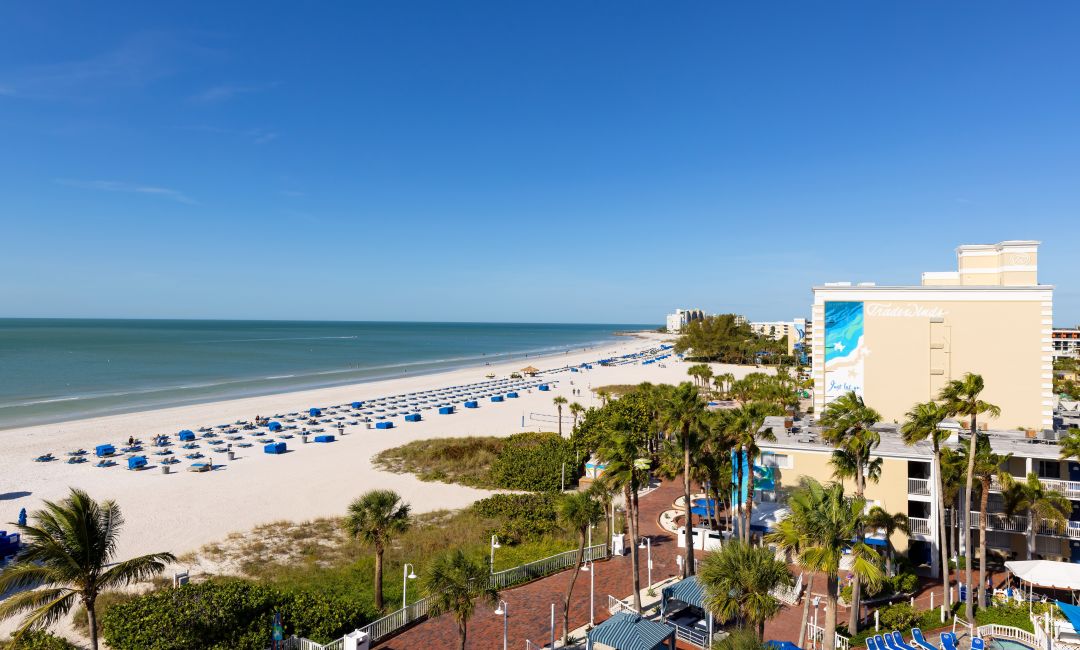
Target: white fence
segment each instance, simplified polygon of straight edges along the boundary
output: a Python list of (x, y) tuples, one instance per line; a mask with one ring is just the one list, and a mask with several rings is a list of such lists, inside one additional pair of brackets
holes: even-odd
[(908, 517), (908, 523), (909, 529), (912, 534), (922, 535), (927, 536), (931, 535), (930, 519), (922, 518)]
[(977, 627), (978, 637), (985, 638), (989, 637), (998, 638), (1003, 638), (1018, 641), (1032, 648), (1046, 648), (1045, 639), (1041, 644), (1034, 633), (1014, 627), (994, 624)]
[(797, 580), (793, 586), (789, 588), (779, 588), (769, 593), (782, 602), (790, 606), (794, 606), (798, 602), (803, 586), (803, 574), (800, 574)]
[[(823, 648), (824, 628), (816, 625), (812, 622), (807, 622), (807, 643), (814, 648)], [(834, 639), (835, 639), (834, 647), (838, 650), (849, 650), (849, 639), (840, 635), (839, 633), (835, 633)]]
[(908, 494), (926, 496), (930, 496), (929, 479), (908, 478)]
[[(576, 565), (578, 552), (576, 549), (492, 574), (490, 578), (493, 585), (499, 590), (536, 579)], [(431, 597), (429, 596), (409, 604), (404, 608), (395, 611), (359, 629), (368, 634), (372, 644), (388, 637), (398, 631), (427, 616)], [(343, 650), (345, 639), (338, 639), (326, 645), (322, 645), (308, 639), (295, 637), (285, 641), (284, 650)], [(608, 546), (600, 544), (585, 548), (584, 561), (594, 561), (608, 557)]]

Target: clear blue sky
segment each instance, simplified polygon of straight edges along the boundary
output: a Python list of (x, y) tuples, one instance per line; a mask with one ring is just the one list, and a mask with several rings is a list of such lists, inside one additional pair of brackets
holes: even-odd
[(922, 270), (952, 270), (956, 244), (1042, 239), (1041, 281), (1058, 285), (1055, 322), (1080, 323), (1077, 252), (1080, 232), (1080, 5), (1074, 2), (754, 2), (435, 2), (203, 3), (8, 3), (0, 30), (0, 316), (174, 317), (464, 320), (658, 323), (674, 307), (699, 307), (769, 319), (808, 315), (811, 285), (837, 279), (915, 284)]

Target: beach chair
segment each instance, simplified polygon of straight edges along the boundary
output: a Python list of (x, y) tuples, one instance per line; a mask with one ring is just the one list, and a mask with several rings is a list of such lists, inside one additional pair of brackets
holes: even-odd
[(901, 650), (916, 650), (914, 647), (908, 644), (904, 641), (903, 636), (899, 631), (893, 631), (891, 634), (894, 644)]
[(920, 628), (914, 628), (911, 630), (914, 643), (922, 650), (938, 650), (938, 648), (926, 641)]
[(957, 641), (955, 635), (950, 632), (943, 632), (940, 637), (942, 650), (958, 650)]
[(883, 635), (876, 635), (875, 638), (878, 644), (880, 650), (900, 650), (895, 647), (891, 640), (890, 636), (888, 632)]
[(978, 637), (973, 637), (971, 640), (971, 650), (985, 650), (985, 642), (982, 638)]
[[(879, 650), (877, 643), (872, 635), (866, 638), (866, 646), (868, 650)], [(879, 649), (884, 650), (886, 649)]]

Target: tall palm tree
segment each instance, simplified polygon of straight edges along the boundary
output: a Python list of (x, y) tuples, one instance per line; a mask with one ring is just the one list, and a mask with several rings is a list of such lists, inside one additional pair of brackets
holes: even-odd
[(424, 578), (424, 587), (429, 599), (429, 616), (436, 617), (444, 613), (451, 613), (457, 623), (459, 634), (459, 650), (466, 650), (467, 625), (475, 610), (476, 601), (481, 600), (494, 604), (498, 603), (499, 593), (492, 583), (487, 567), (481, 562), (467, 557), (459, 548), (437, 557), (428, 569)]
[(553, 399), (553, 403), (556, 405), (558, 414), (558, 433), (561, 438), (562, 436), (562, 417), (563, 407), (568, 401), (565, 397), (557, 396)]
[(712, 553), (703, 560), (699, 579), (704, 591), (706, 608), (721, 621), (736, 620), (740, 627), (756, 628), (759, 638), (763, 639), (765, 622), (779, 612), (781, 604), (772, 592), (780, 587), (789, 587), (795, 582), (785, 562), (777, 560), (773, 551), (765, 547), (755, 547), (740, 541), (724, 544), (719, 552)]
[(647, 456), (641, 434), (621, 428), (621, 423), (613, 423), (597, 451), (597, 457), (606, 464), (601, 483), (614, 489), (621, 489), (624, 497), (627, 520), (630, 532), (629, 545), (632, 565), (635, 609), (641, 612), (637, 517), (636, 509), (637, 493), (647, 476), (650, 461)]
[[(880, 462), (872, 459), (873, 452), (880, 443), (880, 434), (870, 428), (882, 419), (880, 414), (865, 404), (864, 399), (852, 390), (831, 402), (822, 413), (820, 423), (824, 430), (823, 436), (825, 440), (836, 447), (832, 461), (839, 475), (853, 477), (856, 498), (864, 498), (866, 481), (875, 472), (880, 476)], [(852, 602), (849, 616), (848, 629), (853, 634), (858, 632), (861, 604), (861, 578), (855, 573), (852, 588)], [(859, 542), (863, 541), (863, 531), (856, 529), (856, 537)]]
[(973, 547), (968, 520), (971, 510), (971, 495), (974, 477), (974, 466), (978, 434), (977, 419), (980, 414), (986, 413), (993, 417), (999, 417), (1000, 407), (979, 399), (985, 387), (983, 378), (979, 375), (967, 372), (962, 379), (949, 381), (940, 391), (939, 397), (950, 416), (962, 416), (970, 418), (970, 439), (966, 480), (966, 489), (963, 496), (963, 503), (960, 521), (964, 527), (966, 551), (966, 592), (969, 596), (965, 604), (965, 616), (969, 623), (974, 623), (972, 580)]
[(1059, 441), (1061, 459), (1069, 459), (1080, 460), (1080, 429), (1070, 429), (1066, 436)]
[(16, 561), (0, 573), (0, 594), (10, 594), (0, 605), (0, 619), (26, 614), (15, 634), (16, 641), (32, 630), (47, 628), (62, 619), (79, 602), (86, 608), (91, 650), (98, 650), (98, 635), (95, 604), (98, 596), (105, 590), (116, 589), (146, 580), (161, 573), (176, 558), (170, 553), (155, 553), (113, 563), (117, 542), (124, 520), (119, 507), (111, 500), (97, 502), (82, 490), (72, 489), (67, 497), (58, 502), (45, 501), (43, 509), (32, 513), (27, 524), (18, 526), (25, 547)]
[[(806, 490), (797, 490), (789, 495), (787, 505), (789, 514), (778, 522), (764, 537), (764, 542), (784, 550), (786, 557), (800, 563), (800, 554), (810, 534), (810, 523), (813, 509), (817, 506), (810, 498)], [(805, 646), (807, 624), (809, 617), (810, 598), (805, 596), (797, 647), (801, 648)], [(808, 597), (812, 592), (816, 572), (810, 571), (806, 591)]]
[[(978, 601), (981, 605), (988, 602), (986, 591), (986, 534), (989, 494), (994, 478), (1003, 483), (1011, 482), (1012, 477), (1002, 470), (1002, 466), (1011, 458), (1011, 454), (1000, 455), (993, 452), (988, 438), (982, 435), (976, 445), (976, 457), (974, 465), (974, 474), (980, 485), (979, 544), (979, 563), (980, 571), (978, 595)], [(966, 450), (965, 441), (961, 438), (959, 442), (960, 449)]]
[(898, 531), (908, 534), (910, 532), (907, 515), (900, 513), (890, 513), (879, 506), (873, 506), (867, 514), (866, 519), (866, 524), (868, 528), (883, 532), (886, 545), (886, 563), (885, 570), (887, 575), (891, 576), (893, 572), (893, 564), (895, 560), (895, 550), (891, 538), (894, 533)]
[(564, 495), (558, 505), (557, 513), (559, 522), (567, 529), (575, 531), (579, 538), (578, 558), (575, 564), (575, 570), (570, 571), (570, 578), (563, 604), (563, 646), (567, 645), (569, 632), (568, 624), (570, 601), (578, 573), (577, 569), (583, 565), (585, 548), (588, 530), (599, 520), (602, 515), (599, 504), (590, 492), (573, 492)]
[(1035, 552), (1035, 536), (1041, 528), (1058, 528), (1067, 523), (1071, 508), (1071, 502), (1059, 492), (1045, 487), (1039, 479), (1036, 473), (1030, 472), (1024, 482), (1017, 482), (1009, 476), (1001, 476), (1009, 483), (1016, 483), (1019, 487), (1019, 506), (1028, 515), (1027, 546), (1027, 559), (1031, 560)]
[(375, 576), (374, 591), (376, 609), (383, 609), (383, 556), (387, 544), (393, 537), (406, 531), (411, 526), (410, 507), (395, 491), (377, 489), (365, 493), (351, 503), (344, 521), (344, 526), (349, 535), (373, 546), (375, 551)]
[(743, 470), (749, 474), (745, 477), (747, 487), (741, 529), (741, 535), (744, 541), (749, 544), (754, 492), (753, 461), (759, 454), (758, 440), (776, 440), (771, 428), (763, 429), (765, 418), (770, 415), (776, 415), (781, 411), (773, 405), (762, 402), (750, 402), (730, 411), (728, 422), (739, 460), (736, 471), (737, 493), (741, 493), (743, 482)]
[(584, 414), (585, 409), (579, 402), (574, 402), (569, 405), (568, 409), (572, 415), (573, 423), (573, 427), (576, 429), (580, 417), (583, 412)]
[(687, 577), (695, 574), (694, 557), (691, 524), (691, 496), (690, 492), (691, 468), (693, 457), (700, 444), (700, 433), (707, 411), (696, 388), (687, 381), (678, 385), (667, 398), (661, 418), (661, 423), (668, 437), (677, 440), (683, 449), (683, 457), (684, 517), (685, 561), (682, 568), (682, 576)]
[(949, 578), (949, 564), (944, 512), (945, 506), (941, 459), (941, 450), (950, 433), (939, 428), (940, 423), (948, 417), (948, 411), (942, 406), (932, 401), (914, 405), (905, 415), (905, 420), (900, 429), (902, 440), (907, 445), (912, 446), (927, 439), (932, 447), (932, 473), (934, 477), (936, 502), (935, 507), (937, 515), (936, 526), (939, 550), (942, 581), (942, 600), (947, 610), (951, 611), (951, 594)]
[(806, 499), (808, 510), (807, 534), (798, 562), (812, 571), (819, 571), (827, 575), (827, 601), (823, 645), (824, 650), (835, 650), (836, 610), (839, 592), (838, 578), (840, 562), (849, 547), (852, 558), (851, 572), (864, 583), (872, 588), (880, 584), (882, 577), (878, 554), (862, 541), (850, 542), (865, 526), (864, 518), (867, 504), (866, 499), (859, 497), (850, 498), (844, 495), (843, 485), (839, 483), (823, 486), (814, 479), (806, 479), (798, 491), (804, 493), (800, 498)]

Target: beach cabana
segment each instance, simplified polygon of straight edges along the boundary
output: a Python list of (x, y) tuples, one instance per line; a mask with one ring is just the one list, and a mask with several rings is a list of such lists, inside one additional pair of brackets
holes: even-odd
[(179, 440), (182, 442), (191, 441), (195, 440), (195, 434), (190, 430), (181, 430), (178, 434)]
[(620, 612), (588, 631), (586, 646), (587, 650), (592, 650), (598, 646), (615, 650), (655, 650), (661, 648), (675, 649), (675, 629), (664, 624), (648, 620), (639, 615), (626, 612)]
[(405, 416), (404, 420), (408, 422), (417, 422), (421, 421), (421, 415), (418, 413), (413, 413)]
[(147, 458), (144, 456), (132, 456), (127, 459), (127, 465), (129, 470), (136, 470), (144, 468), (147, 466)]
[(714, 628), (713, 615), (705, 608), (703, 588), (696, 575), (691, 576), (663, 588), (661, 594), (661, 616), (669, 626), (687, 631), (680, 636), (691, 638), (705, 636), (708, 640), (707, 647), (711, 647)]
[(490, 399), (491, 402), (496, 402), (496, 403), (504, 401), (504, 397), (501, 395), (493, 395)]
[(356, 409), (360, 408), (363, 406), (363, 402), (359, 401), (356, 401), (351, 403), (351, 408)]
[(549, 391), (549, 385), (547, 384), (541, 384), (537, 386), (537, 387), (539, 391)]
[(464, 402), (464, 407), (467, 408), (471, 409), (478, 408), (478, 402), (475, 400), (469, 400)]
[(327, 443), (335, 441), (335, 436), (326, 434), (321, 435), (314, 436), (314, 442), (319, 443)]
[(377, 423), (376, 424), (376, 429), (390, 429), (394, 427), (393, 422), (389, 421), (382, 421)]
[(274, 432), (278, 431), (283, 428), (280, 423), (276, 421), (271, 421), (268, 426), (269, 431)]
[(522, 369), (521, 368), (521, 372), (526, 375), (534, 376), (540, 372), (536, 367), (530, 365)]
[(322, 415), (322, 413), (321, 409), (317, 408), (310, 408), (308, 412), (310, 417), (317, 417)]
[(445, 406), (438, 409), (438, 413), (442, 415), (449, 414), (454, 414), (454, 406)]
[(287, 449), (286, 443), (282, 442), (274, 442), (276, 443), (271, 443), (264, 446), (264, 453), (271, 454), (284, 454)]
[(505, 394), (507, 398), (518, 398), (518, 393), (516, 392), (509, 392)]
[(95, 453), (97, 457), (105, 457), (114, 455), (116, 451), (114, 446), (110, 444), (104, 444), (95, 446)]

